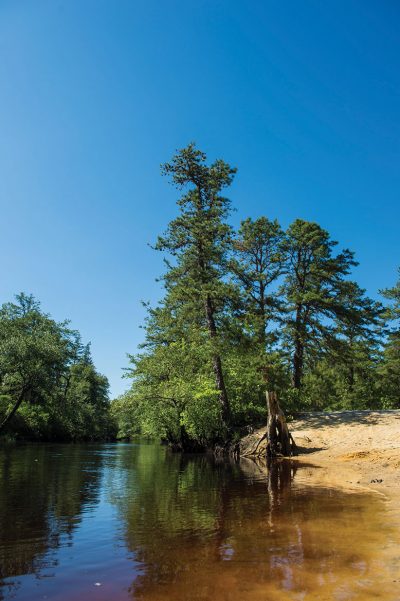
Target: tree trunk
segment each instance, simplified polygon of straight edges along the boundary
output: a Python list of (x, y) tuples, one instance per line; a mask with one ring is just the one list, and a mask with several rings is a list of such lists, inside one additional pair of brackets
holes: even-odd
[(10, 413), (6, 416), (0, 425), (0, 433), (4, 430), (6, 426), (12, 418), (17, 411), (19, 407), (23, 401), (26, 393), (26, 389), (23, 389), (20, 394), (13, 408)]
[(260, 316), (259, 333), (259, 341), (263, 354), (267, 353), (266, 352), (267, 339), (266, 335), (267, 321), (266, 313), (265, 292), (265, 288), (264, 284), (260, 281), (260, 288), (259, 311)]
[(297, 338), (295, 346), (295, 350), (293, 360), (293, 387), (299, 390), (301, 387), (303, 371), (304, 357), (304, 348), (302, 342)]
[[(219, 400), (221, 408), (221, 415), (224, 426), (228, 427), (230, 420), (231, 414), (229, 401), (226, 389), (223, 375), (222, 364), (219, 354), (214, 352), (212, 359), (213, 369), (215, 376), (216, 386), (219, 393)], [(214, 313), (211, 299), (208, 294), (205, 303), (205, 308), (208, 327), (211, 340), (215, 340), (217, 337), (217, 331), (214, 317)]]
[(304, 344), (302, 340), (302, 336), (301, 332), (302, 328), (302, 309), (301, 305), (298, 305), (296, 311), (295, 331), (294, 338), (294, 344), (293, 369), (293, 387), (299, 390), (301, 386), (303, 372), (304, 356)]
[(279, 405), (276, 392), (272, 391), (266, 393), (268, 414), (267, 431), (268, 441), (267, 454), (270, 458), (283, 455), (284, 456), (297, 455), (297, 448), (288, 428), (284, 415)]

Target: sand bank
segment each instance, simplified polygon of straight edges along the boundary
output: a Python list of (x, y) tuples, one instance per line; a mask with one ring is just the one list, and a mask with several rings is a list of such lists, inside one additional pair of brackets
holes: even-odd
[[(400, 410), (392, 411), (349, 411), (326, 413), (322, 412), (303, 414), (301, 418), (291, 422), (289, 428), (299, 448), (299, 456), (294, 460), (320, 467), (320, 470), (310, 470), (310, 477), (327, 484), (366, 487), (381, 492), (391, 498), (400, 496)], [(265, 432), (264, 428), (258, 430), (241, 440), (241, 457), (251, 457), (257, 443)], [(258, 447), (257, 454), (265, 455), (265, 442)]]

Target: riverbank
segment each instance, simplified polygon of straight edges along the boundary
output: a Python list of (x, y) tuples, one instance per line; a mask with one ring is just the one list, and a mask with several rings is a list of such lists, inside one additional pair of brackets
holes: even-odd
[[(299, 450), (299, 456), (293, 460), (322, 468), (319, 470), (312, 470), (312, 479), (327, 485), (351, 487), (362, 487), (377, 490), (391, 498), (400, 494), (400, 409), (391, 411), (349, 411), (326, 413), (322, 412), (305, 414), (288, 425)], [(254, 452), (266, 429), (262, 428), (242, 439), (240, 445), (240, 454), (242, 458), (254, 458)], [(257, 448), (257, 456), (265, 456), (265, 440)]]

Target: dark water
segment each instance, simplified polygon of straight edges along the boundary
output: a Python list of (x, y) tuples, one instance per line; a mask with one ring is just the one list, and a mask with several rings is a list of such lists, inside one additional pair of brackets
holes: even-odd
[(310, 468), (295, 469), (289, 464), (279, 465), (268, 476), (250, 461), (218, 463), (204, 456), (190, 457), (171, 454), (154, 444), (105, 445), (34, 445), (0, 450), (0, 599), (74, 601), (170, 600), (175, 601), (227, 600), (232, 601), (333, 600), (338, 601), (374, 599), (400, 601), (398, 532), (391, 510), (383, 498), (371, 493), (342, 492), (307, 484)]

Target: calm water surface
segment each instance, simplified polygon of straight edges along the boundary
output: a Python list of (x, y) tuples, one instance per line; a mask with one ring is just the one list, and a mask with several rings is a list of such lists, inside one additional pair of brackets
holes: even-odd
[(384, 499), (375, 494), (358, 492), (348, 493), (307, 485), (308, 468), (296, 469), (288, 463), (275, 467), (268, 477), (251, 462), (217, 462), (204, 456), (191, 457), (171, 454), (163, 447), (146, 443), (109, 445), (31, 445), (0, 450), (0, 599), (68, 601), (151, 601), (244, 601), (373, 600), (400, 601), (399, 542), (393, 511)]

